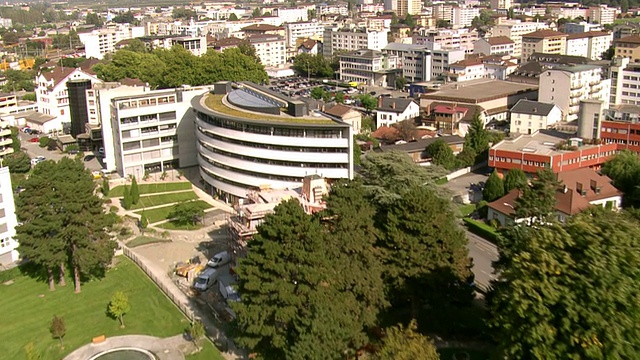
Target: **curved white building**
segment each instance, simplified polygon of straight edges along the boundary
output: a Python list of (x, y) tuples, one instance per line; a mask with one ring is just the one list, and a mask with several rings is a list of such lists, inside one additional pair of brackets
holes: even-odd
[(305, 103), (288, 98), (255, 84), (243, 83), (233, 88), (229, 82), (215, 84), (215, 91), (193, 98), (192, 106), (196, 114), (196, 143), (200, 173), (212, 194), (216, 194), (227, 202), (236, 202), (240, 198), (246, 198), (248, 192), (261, 189), (288, 189), (300, 187), (305, 176), (318, 175), (328, 179), (353, 178), (353, 133), (350, 125), (320, 112), (310, 112)]

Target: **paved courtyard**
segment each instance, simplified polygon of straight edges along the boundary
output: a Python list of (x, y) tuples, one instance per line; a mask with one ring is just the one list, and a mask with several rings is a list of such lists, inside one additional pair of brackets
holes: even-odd
[(185, 360), (184, 353), (190, 353), (194, 351), (194, 344), (186, 339), (183, 335), (179, 335), (168, 338), (160, 338), (143, 335), (127, 335), (107, 338), (102, 342), (95, 344), (88, 344), (76, 350), (64, 358), (64, 360), (87, 360), (96, 355), (112, 349), (125, 348), (137, 348), (147, 350), (153, 353), (158, 360)]

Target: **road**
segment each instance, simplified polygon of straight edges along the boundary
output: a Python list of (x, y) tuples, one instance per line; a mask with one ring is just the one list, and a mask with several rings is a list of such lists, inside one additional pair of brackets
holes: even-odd
[(498, 250), (496, 246), (488, 241), (470, 232), (466, 231), (468, 242), (469, 255), (473, 260), (473, 272), (475, 276), (475, 282), (477, 287), (486, 292), (491, 280), (495, 279), (496, 277), (493, 273), (493, 269), (492, 262), (497, 261), (498, 257)]

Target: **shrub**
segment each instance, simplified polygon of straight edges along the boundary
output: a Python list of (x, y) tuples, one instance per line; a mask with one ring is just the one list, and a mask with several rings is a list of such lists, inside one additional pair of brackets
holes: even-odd
[(499, 243), (498, 242), (498, 234), (495, 229), (485, 223), (468, 218), (464, 218), (463, 220), (469, 231), (495, 244)]
[(49, 144), (50, 138), (46, 136), (44, 136), (39, 139), (39, 146), (42, 148), (47, 147)]
[(119, 209), (117, 206), (112, 205), (111, 207), (110, 205), (109, 211), (113, 213), (117, 213)]

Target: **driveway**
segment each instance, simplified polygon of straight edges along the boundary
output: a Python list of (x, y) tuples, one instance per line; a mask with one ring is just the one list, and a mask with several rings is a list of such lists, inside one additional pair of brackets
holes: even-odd
[[(467, 194), (471, 189), (471, 184), (477, 184), (481, 182), (486, 182), (487, 178), (488, 180), (489, 172), (488, 174), (489, 168), (481, 169), (451, 180), (443, 185), (447, 188), (455, 195), (462, 195)], [(469, 193), (470, 194), (469, 198), (471, 202), (476, 203), (481, 200), (481, 191), (476, 191), (476, 194)], [(478, 188), (475, 189), (479, 190)]]

